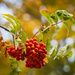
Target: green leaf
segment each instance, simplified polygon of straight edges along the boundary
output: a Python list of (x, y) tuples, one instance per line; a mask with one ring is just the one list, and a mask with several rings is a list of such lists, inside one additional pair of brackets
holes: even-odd
[(15, 30), (14, 29), (9, 31), (12, 33), (15, 34)]
[(14, 29), (11, 25), (8, 25), (13, 31)]
[(51, 57), (52, 56), (55, 56), (57, 48), (57, 45), (58, 44), (54, 45), (52, 49), (51, 49), (49, 53)]
[(12, 61), (10, 65), (14, 65), (18, 63), (16, 61)]
[(8, 58), (13, 61), (15, 59), (11, 56)]
[(67, 56), (67, 57), (71, 57), (73, 54), (73, 52), (71, 50), (70, 52)]
[(71, 23), (72, 22), (75, 26), (75, 20), (72, 18), (69, 19)]
[(66, 21), (62, 22), (64, 23), (66, 27), (68, 32), (67, 35), (68, 37), (69, 31), (69, 26), (67, 22)]
[(40, 41), (43, 40), (43, 35), (41, 31), (40, 34), (40, 39), (39, 37)]
[[(57, 54), (59, 56), (61, 56), (64, 52), (68, 46), (69, 45), (65, 45)], [(54, 58), (54, 61), (57, 57), (56, 55)]]
[(48, 32), (50, 29), (49, 25), (48, 27), (45, 28), (42, 32), (43, 34)]
[(13, 26), (15, 28), (16, 27), (14, 22), (9, 18), (4, 16), (4, 18), (8, 20)]
[(71, 46), (63, 56), (65, 57), (66, 56), (70, 53), (72, 48), (73, 48), (73, 45), (71, 45)]
[(60, 29), (61, 28), (57, 25), (55, 32), (52, 38), (54, 38), (56, 36)]
[(13, 72), (21, 72), (21, 71), (19, 67), (15, 67), (13, 70)]
[(20, 33), (20, 35), (19, 33), (21, 40), (22, 38), (22, 41), (25, 45), (26, 41), (26, 34), (22, 29)]
[(52, 16), (50, 16), (55, 23), (59, 22), (58, 21), (58, 18), (56, 14), (54, 13), (52, 14), (50, 15)]
[[(20, 21), (16, 18), (15, 17), (9, 14), (3, 14), (4, 18), (7, 19), (13, 26), (14, 29), (13, 29), (15, 31), (16, 34), (22, 28), (21, 25)], [(12, 30), (12, 29), (11, 30)], [(12, 31), (11, 31), (12, 32)]]
[(46, 48), (46, 49), (48, 52), (48, 54), (51, 46), (50, 41), (50, 40), (51, 39), (47, 39)]
[(43, 10), (39, 12), (47, 19), (47, 21), (51, 24), (53, 24), (53, 20), (51, 19), (50, 14), (47, 10)]

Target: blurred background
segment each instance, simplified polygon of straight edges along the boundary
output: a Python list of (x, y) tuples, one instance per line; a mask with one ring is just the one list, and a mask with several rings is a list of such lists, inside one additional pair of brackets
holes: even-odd
[[(2, 14), (10, 14), (16, 17), (21, 21), (22, 27), (27, 34), (28, 36), (26, 37), (30, 38), (37, 32), (39, 28), (42, 24), (49, 25), (49, 24), (45, 18), (41, 15), (39, 11), (42, 10), (49, 10), (50, 12), (54, 12), (58, 10), (67, 10), (68, 12), (73, 14), (74, 15), (73, 17), (75, 20), (75, 0), (0, 0), (0, 25), (2, 25), (8, 28), (9, 29), (7, 25), (10, 23), (5, 19), (2, 16)], [(30, 69), (25, 67), (25, 63), (23, 61), (21, 65), (20, 63), (20, 68), (22, 71), (23, 72), (19, 74), (22, 75), (75, 75), (75, 26), (73, 25), (69, 22), (70, 30), (68, 38), (67, 35), (67, 30), (64, 24), (63, 26), (63, 23), (60, 23), (59, 25), (61, 29), (60, 30), (57, 36), (53, 39), (52, 38), (53, 35), (55, 30), (55, 26), (51, 27), (51, 31), (47, 32), (49, 33), (44, 34), (43, 42), (46, 43), (47, 38), (49, 37), (51, 41), (51, 47), (53, 47), (57, 42), (58, 46), (58, 51), (66, 44), (68, 44), (70, 47), (74, 42), (74, 48), (72, 49), (73, 53), (73, 56), (70, 58), (65, 58), (58, 60), (59, 59), (53, 60), (52, 56), (50, 59), (49, 57), (49, 63), (48, 63), (43, 67), (40, 69)], [(9, 57), (8, 58), (4, 58), (4, 57), (3, 53), (0, 53), (0, 75), (9, 75), (11, 71), (11, 69), (10, 64), (12, 62), (8, 59)], [(12, 35), (6, 31), (1, 28), (0, 27), (1, 34), (2, 32), (3, 39), (4, 41), (8, 40), (12, 40)], [(39, 33), (37, 36), (36, 34), (36, 38), (39, 40), (39, 35), (40, 37)]]

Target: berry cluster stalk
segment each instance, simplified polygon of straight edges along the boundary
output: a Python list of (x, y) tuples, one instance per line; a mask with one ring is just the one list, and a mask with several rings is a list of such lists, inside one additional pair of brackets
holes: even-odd
[[(56, 25), (64, 21), (62, 19), (61, 21), (55, 24), (50, 25), (45, 28), (48, 28), (52, 26)], [(38, 34), (40, 30), (38, 30), (32, 37), (33, 39), (36, 35), (37, 34)], [(43, 31), (44, 31), (44, 30), (43, 29)]]

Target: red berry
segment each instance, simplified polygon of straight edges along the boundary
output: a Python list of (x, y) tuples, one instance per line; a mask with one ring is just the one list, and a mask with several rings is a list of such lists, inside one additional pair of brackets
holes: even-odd
[(15, 50), (10, 51), (13, 53), (11, 54), (15, 54)]
[(19, 61), (20, 59), (20, 57), (16, 57), (16, 60)]
[(30, 50), (32, 48), (29, 46), (27, 46), (27, 49)]
[(33, 41), (37, 41), (36, 37), (35, 39), (34, 37)]
[(32, 44), (33, 43), (29, 42), (29, 46), (32, 46)]
[(33, 39), (30, 39), (30, 42), (33, 42)]
[(43, 45), (44, 48), (46, 48), (46, 45)]
[(43, 46), (43, 43), (41, 42), (38, 44), (41, 46)]
[(31, 49), (34, 49), (36, 47), (32, 46), (31, 45)]
[(25, 41), (28, 43), (31, 41), (28, 39)]

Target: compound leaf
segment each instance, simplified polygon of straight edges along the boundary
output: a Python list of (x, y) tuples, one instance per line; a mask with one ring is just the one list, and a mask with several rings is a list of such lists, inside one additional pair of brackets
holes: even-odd
[(62, 22), (64, 23), (66, 27), (68, 32), (67, 35), (68, 37), (69, 31), (69, 26), (67, 22), (66, 21)]
[(50, 39), (48, 39), (47, 38), (46, 49), (49, 53), (50, 48), (51, 44), (50, 46)]
[(57, 25), (55, 32), (52, 38), (54, 38), (56, 36), (60, 29), (61, 28)]

